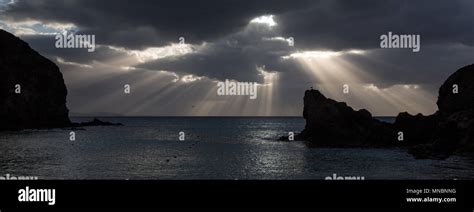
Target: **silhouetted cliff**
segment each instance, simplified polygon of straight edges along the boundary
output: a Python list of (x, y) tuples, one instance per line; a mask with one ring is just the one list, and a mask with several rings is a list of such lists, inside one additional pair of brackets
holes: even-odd
[[(398, 115), (394, 124), (383, 123), (373, 118), (366, 109), (355, 111), (345, 103), (326, 98), (318, 90), (306, 90), (304, 98), (304, 109), (303, 116), (306, 120), (306, 125), (304, 130), (296, 136), (296, 140), (307, 140), (311, 146), (346, 147), (363, 147), (367, 146), (380, 147), (392, 147), (397, 146), (409, 148), (409, 152), (418, 158), (430, 158), (443, 159), (454, 153), (474, 153), (474, 65), (470, 65), (460, 69), (450, 76), (441, 86), (437, 103), (439, 109), (434, 115), (426, 116), (419, 114), (414, 116), (404, 112)], [(403, 132), (403, 141), (398, 140), (398, 132)]]
[(30, 48), (28, 44), (11, 34), (3, 30), (0, 30), (0, 130), (14, 130), (32, 128), (42, 128), (63, 127), (71, 125), (68, 116), (68, 110), (66, 106), (66, 99), (67, 91), (62, 74), (57, 66), (49, 60)]
[[(422, 122), (419, 127), (413, 127), (410, 134), (407, 134), (408, 141), (416, 142), (417, 145), (412, 148), (410, 152), (419, 158), (445, 158), (454, 153), (474, 153), (474, 65), (469, 65), (458, 70), (447, 79), (440, 88), (437, 103), (439, 109), (435, 114), (428, 116), (420, 116), (412, 122)], [(408, 132), (410, 127), (405, 123), (399, 122), (398, 116), (395, 125), (401, 130), (405, 130)], [(421, 137), (425, 139), (417, 139)]]
[(338, 102), (325, 97), (318, 90), (309, 90), (305, 92), (303, 117), (306, 119), (306, 126), (302, 133), (298, 135), (296, 139), (300, 139), (310, 141), (312, 145), (317, 146), (346, 147), (373, 146), (382, 146), (391, 145), (395, 134), (390, 128), (389, 124), (381, 122), (373, 118), (371, 114), (365, 109), (355, 111), (343, 102)]

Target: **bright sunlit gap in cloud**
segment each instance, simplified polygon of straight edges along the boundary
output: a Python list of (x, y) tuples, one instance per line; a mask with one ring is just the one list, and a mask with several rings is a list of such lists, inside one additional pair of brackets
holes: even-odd
[(349, 54), (364, 55), (366, 51), (360, 50), (350, 50), (346, 51), (309, 51), (299, 52), (293, 53), (288, 56), (284, 56), (283, 58), (285, 59), (294, 58), (299, 58), (316, 59), (320, 58), (327, 59), (333, 57), (341, 56), (345, 54)]
[(291, 45), (294, 41), (293, 39), (281, 37), (263, 37), (262, 40), (265, 41), (279, 41), (287, 43), (290, 47)]
[(127, 55), (134, 56), (138, 60), (136, 64), (141, 63), (145, 63), (151, 61), (168, 57), (186, 55), (197, 51), (201, 48), (206, 46), (206, 42), (201, 45), (183, 44), (173, 43), (169, 44), (169, 45), (161, 47), (150, 47), (143, 50), (131, 50), (120, 47), (108, 46), (107, 47), (113, 50), (120, 52), (126, 53)]
[(56, 62), (60, 63), (60, 64), (76, 66), (81, 68), (85, 68), (90, 69), (92, 68), (92, 66), (88, 64), (83, 64), (74, 62), (66, 61), (62, 58), (60, 57), (56, 57)]
[(193, 82), (197, 80), (201, 80), (203, 77), (198, 77), (191, 74), (189, 75), (184, 75), (181, 79), (182, 82), (187, 83)]
[[(102, 62), (119, 67), (120, 70), (125, 71), (131, 71), (140, 69), (144, 68), (137, 68), (136, 65), (140, 64), (169, 57), (176, 57), (185, 55), (193, 53), (197, 51), (206, 46), (206, 42), (201, 45), (183, 44), (170, 43), (169, 45), (161, 47), (150, 47), (143, 50), (131, 50), (120, 47), (111, 46), (105, 45), (99, 45), (99, 48), (107, 48), (117, 52), (124, 53), (123, 55), (111, 58)], [(185, 76), (185, 78), (181, 79), (182, 82), (186, 82), (193, 81), (201, 78), (193, 76)], [(164, 71), (172, 73), (175, 77), (172, 82), (176, 82), (180, 80), (180, 77), (175, 73), (171, 71), (163, 70), (149, 70), (152, 71)]]
[(172, 44), (167, 46), (161, 47), (156, 47), (148, 48), (144, 50), (141, 51), (135, 50), (130, 53), (134, 54), (137, 57), (139, 61), (143, 63), (146, 62), (163, 58), (172, 56), (176, 56), (188, 54), (194, 52), (195, 48), (190, 44), (176, 44)]
[(55, 35), (59, 33), (64, 33), (67, 31), (73, 31), (73, 32), (78, 30), (77, 26), (71, 23), (56, 23), (58, 22), (45, 23), (38, 21), (34, 20), (18, 21), (13, 22), (9, 21), (0, 20), (0, 27), (10, 32), (11, 32), (17, 36), (30, 35)]
[(250, 23), (263, 24), (264, 24), (270, 27), (276, 26), (278, 24), (274, 21), (273, 17), (275, 16), (271, 15), (265, 15), (263, 16), (257, 17), (251, 20)]

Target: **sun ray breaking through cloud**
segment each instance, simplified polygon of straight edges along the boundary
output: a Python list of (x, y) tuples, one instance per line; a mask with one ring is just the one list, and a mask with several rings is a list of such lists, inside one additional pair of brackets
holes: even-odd
[[(348, 54), (356, 54), (360, 56), (365, 56), (366, 52), (359, 50), (341, 52), (317, 51), (296, 53), (283, 58), (297, 60), (305, 74), (312, 79), (315, 88), (321, 90), (325, 95), (338, 101), (346, 101), (350, 105), (356, 109), (368, 108), (375, 115), (395, 115), (399, 112), (407, 111), (415, 114), (419, 113), (430, 114), (435, 111), (435, 98), (420, 85), (394, 85), (390, 87), (381, 89), (373, 84), (379, 80), (343, 58)], [(344, 85), (348, 85), (349, 93), (343, 93)], [(434, 105), (427, 109), (426, 105)]]

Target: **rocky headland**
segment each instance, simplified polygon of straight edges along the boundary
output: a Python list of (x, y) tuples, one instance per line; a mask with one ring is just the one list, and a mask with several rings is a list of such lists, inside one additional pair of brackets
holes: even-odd
[(25, 42), (4, 30), (0, 30), (0, 130), (16, 130), (32, 128), (46, 128), (65, 127), (70, 125), (66, 103), (67, 90), (61, 73), (57, 65), (34, 50)]
[[(439, 110), (435, 113), (426, 117), (422, 114), (412, 115), (406, 112), (399, 113), (394, 123), (385, 123), (376, 119), (365, 109), (355, 111), (344, 102), (340, 102), (327, 98), (317, 90), (306, 90), (304, 97), (304, 107), (303, 116), (307, 122), (305, 128), (300, 134), (296, 135), (295, 140), (304, 140), (312, 147), (404, 147), (417, 158), (423, 158), (444, 159), (453, 154), (464, 154), (473, 155), (474, 151), (474, 65), (468, 65), (458, 70), (447, 79), (440, 88), (437, 103)], [(399, 140), (399, 132), (403, 132), (403, 141)]]
[(90, 126), (98, 126), (121, 125), (102, 121), (95, 119), (90, 122), (78, 123), (71, 123), (68, 115), (69, 111), (66, 105), (67, 88), (64, 82), (63, 76), (57, 65), (34, 50), (25, 42), (10, 33), (0, 29), (0, 131), (9, 130), (38, 129)]

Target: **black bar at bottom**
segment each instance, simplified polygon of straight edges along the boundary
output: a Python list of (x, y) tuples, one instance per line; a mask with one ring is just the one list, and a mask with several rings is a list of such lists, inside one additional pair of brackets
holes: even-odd
[[(64, 208), (196, 208), (204, 207), (209, 208), (221, 207), (244, 208), (250, 207), (269, 208), (383, 208), (406, 209), (425, 208), (470, 211), (474, 210), (473, 181), (374, 181), (370, 180), (362, 181), (327, 181), (321, 180), (309, 181), (305, 180), (285, 181), (268, 181), (264, 180), (256, 181), (216, 181), (212, 180), (204, 181), (197, 180), (191, 181), (156, 181), (140, 180), (136, 181), (100, 180), (51, 180), (21, 181), (5, 180), (0, 182), (0, 211), (5, 212), (15, 209), (29, 208), (54, 210)], [(19, 190), (27, 188), (31, 189), (55, 189), (55, 205), (50, 205), (46, 202), (19, 202)], [(443, 202), (439, 203), (433, 198), (441, 198)], [(422, 189), (423, 193), (415, 194)], [(409, 203), (407, 198), (419, 198), (411, 199)]]

